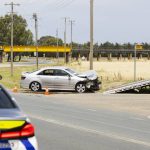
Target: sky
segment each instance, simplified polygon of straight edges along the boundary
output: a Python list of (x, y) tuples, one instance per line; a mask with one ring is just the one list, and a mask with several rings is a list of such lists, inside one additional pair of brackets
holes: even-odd
[[(137, 43), (146, 42), (150, 43), (150, 0), (94, 0), (94, 42), (103, 43), (107, 41), (113, 42), (124, 43), (130, 42), (133, 43)], [(39, 20), (39, 27), (38, 29), (39, 33), (39, 37), (47, 35), (55, 36), (57, 27), (59, 30), (59, 37), (63, 39), (64, 29), (64, 16), (76, 21), (74, 22), (73, 29), (73, 41), (76, 42), (82, 43), (86, 42), (90, 40), (90, 15), (89, 11), (90, 7), (90, 0), (0, 0), (0, 15), (4, 15), (10, 12), (10, 7), (3, 4), (8, 3), (12, 1), (21, 5), (19, 7), (15, 5), (15, 11), (18, 15), (22, 15), (27, 21), (29, 26), (28, 27), (34, 34), (34, 21), (32, 18), (33, 13), (37, 13)], [(70, 25), (68, 21), (67, 26), (67, 42), (70, 42)]]

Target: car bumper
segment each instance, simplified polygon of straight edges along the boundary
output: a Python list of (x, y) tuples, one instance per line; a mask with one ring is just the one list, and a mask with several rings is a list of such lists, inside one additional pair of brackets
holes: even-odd
[(0, 140), (0, 150), (38, 150), (38, 148), (37, 141), (35, 137), (31, 137), (33, 138), (29, 138), (17, 140)]
[(29, 89), (29, 83), (24, 80), (21, 80), (20, 84), (20, 88), (27, 89)]
[(94, 80), (92, 85), (90, 86), (89, 90), (92, 90), (97, 91), (101, 89), (101, 80), (100, 82), (97, 78), (96, 80)]

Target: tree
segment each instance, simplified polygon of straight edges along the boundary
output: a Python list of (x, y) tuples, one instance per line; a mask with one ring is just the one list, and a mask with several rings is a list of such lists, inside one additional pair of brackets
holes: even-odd
[(90, 49), (90, 42), (88, 42), (86, 43), (83, 44), (83, 49)]
[(106, 43), (101, 44), (101, 48), (104, 49), (114, 49), (114, 44), (109, 42), (104, 42)]
[[(39, 45), (44, 46), (56, 46), (57, 44), (57, 38), (50, 36), (45, 36), (41, 37), (38, 41)], [(58, 43), (60, 47), (61, 45), (62, 47), (63, 43), (62, 39), (58, 39)]]
[[(14, 15), (14, 45), (32, 45), (33, 43), (33, 36), (32, 32), (28, 29), (27, 28), (27, 23), (26, 21), (22, 16)], [(0, 18), (0, 42), (4, 43), (6, 45), (10, 45), (11, 43), (11, 17), (10, 15), (6, 15), (1, 17)]]
[(134, 44), (129, 43), (125, 43), (124, 45), (123, 43), (123, 48), (126, 49), (134, 49)]
[(72, 45), (73, 49), (81, 49), (82, 48), (82, 44), (77, 43), (73, 42)]
[(115, 49), (119, 50), (123, 48), (122, 47), (119, 43), (115, 43), (114, 48)]

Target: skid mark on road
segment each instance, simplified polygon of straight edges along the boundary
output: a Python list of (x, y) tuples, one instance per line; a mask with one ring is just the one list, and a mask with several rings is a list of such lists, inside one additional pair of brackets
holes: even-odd
[(145, 146), (150, 147), (150, 143), (148, 142), (143, 141), (135, 139), (125, 137), (113, 134), (114, 133), (108, 133), (101, 131), (96, 130), (84, 127), (75, 125), (73, 124), (62, 122), (57, 120), (49, 119), (38, 116), (32, 115), (30, 113), (30, 117), (34, 119), (40, 120), (46, 122), (60, 126), (70, 128), (84, 132), (95, 134), (102, 136), (103, 136), (114, 139), (119, 140), (121, 140), (127, 142), (136, 144)]

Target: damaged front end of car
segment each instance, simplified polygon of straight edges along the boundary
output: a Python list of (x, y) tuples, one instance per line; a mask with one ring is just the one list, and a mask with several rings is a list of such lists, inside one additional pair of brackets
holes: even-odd
[(98, 77), (96, 72), (92, 70), (93, 71), (89, 71), (79, 75), (77, 75), (81, 78), (85, 78), (86, 80), (86, 88), (89, 90), (96, 91), (100, 90), (101, 86), (101, 82)]

